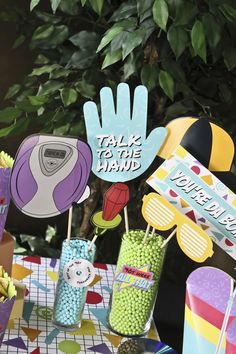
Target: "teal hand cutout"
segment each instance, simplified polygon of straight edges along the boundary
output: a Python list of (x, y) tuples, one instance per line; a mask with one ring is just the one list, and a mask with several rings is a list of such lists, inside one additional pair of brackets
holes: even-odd
[(133, 109), (131, 114), (130, 90), (128, 84), (122, 83), (117, 86), (117, 98), (116, 111), (115, 109), (112, 91), (109, 87), (102, 88), (100, 92), (101, 110), (101, 121), (100, 121), (96, 104), (90, 101), (85, 103), (83, 107), (87, 134), (87, 139), (93, 153), (93, 160), (92, 171), (100, 178), (107, 181), (116, 182), (123, 182), (134, 179), (142, 174), (150, 166), (164, 141), (167, 134), (167, 129), (163, 127), (154, 129), (147, 138), (147, 119), (148, 93), (145, 86), (137, 86), (134, 92)]

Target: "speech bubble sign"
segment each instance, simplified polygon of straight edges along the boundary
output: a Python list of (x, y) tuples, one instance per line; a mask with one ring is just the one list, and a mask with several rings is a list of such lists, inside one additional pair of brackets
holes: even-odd
[(113, 95), (111, 89), (107, 87), (102, 88), (100, 92), (101, 110), (101, 120), (100, 122), (97, 105), (93, 102), (86, 102), (84, 105), (84, 115), (88, 142), (92, 150), (93, 158), (92, 170), (95, 175), (104, 180), (112, 182), (124, 182), (134, 179), (144, 173), (151, 164), (165, 139), (167, 132), (166, 128), (162, 127), (154, 129), (147, 137), (147, 119), (148, 93), (145, 86), (137, 86), (134, 92), (133, 105), (132, 114), (131, 110), (130, 90), (128, 84), (122, 83), (117, 86), (117, 102), (115, 110)]
[(236, 259), (236, 195), (206, 168), (181, 146), (179, 146), (168, 160), (161, 165), (147, 181), (157, 192), (164, 196), (170, 201), (184, 214), (191, 218), (206, 231), (221, 248), (229, 254), (232, 258)]

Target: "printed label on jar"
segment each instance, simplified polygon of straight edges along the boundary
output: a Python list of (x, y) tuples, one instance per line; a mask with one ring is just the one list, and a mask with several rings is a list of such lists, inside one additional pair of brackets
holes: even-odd
[(95, 274), (95, 269), (93, 265), (93, 264), (86, 260), (82, 259), (76, 259), (66, 264), (63, 271), (63, 275), (65, 280), (69, 285), (73, 287), (82, 288), (87, 286), (94, 280)]
[(115, 276), (114, 281), (120, 284), (119, 290), (122, 290), (128, 287), (132, 287), (143, 290), (147, 291), (150, 287), (154, 285), (155, 281), (153, 279), (153, 273), (149, 271), (150, 267), (150, 265), (146, 265), (139, 268), (135, 268), (130, 266), (124, 265), (122, 268), (121, 272), (120, 272)]

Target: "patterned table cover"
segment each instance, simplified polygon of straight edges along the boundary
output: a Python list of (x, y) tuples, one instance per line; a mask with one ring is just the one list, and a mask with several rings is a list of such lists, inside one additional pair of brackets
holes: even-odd
[[(90, 287), (84, 312), (84, 323), (81, 329), (75, 333), (61, 332), (54, 328), (51, 322), (52, 310), (56, 285), (59, 260), (39, 257), (25, 256), (14, 256), (13, 273), (14, 278), (21, 280), (27, 287), (27, 294), (25, 300), (23, 318), (19, 320), (10, 321), (8, 325), (8, 329), (5, 334), (3, 343), (0, 349), (0, 354), (22, 354), (26, 353), (33, 354), (57, 354), (61, 353), (70, 354), (98, 353), (109, 354), (117, 353), (117, 348), (121, 342), (125, 339), (116, 335), (108, 330), (105, 321), (115, 268), (115, 266), (95, 263), (96, 271), (96, 284)], [(158, 339), (158, 335), (154, 324), (153, 323), (147, 338)]]

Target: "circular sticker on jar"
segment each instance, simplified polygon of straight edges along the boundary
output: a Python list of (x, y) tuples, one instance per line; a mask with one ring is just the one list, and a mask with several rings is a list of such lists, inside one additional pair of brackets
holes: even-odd
[(86, 260), (82, 259), (77, 259), (68, 263), (64, 266), (63, 275), (65, 280), (69, 285), (73, 287), (82, 288), (87, 286), (94, 280), (95, 274), (95, 269), (93, 265), (93, 264)]

